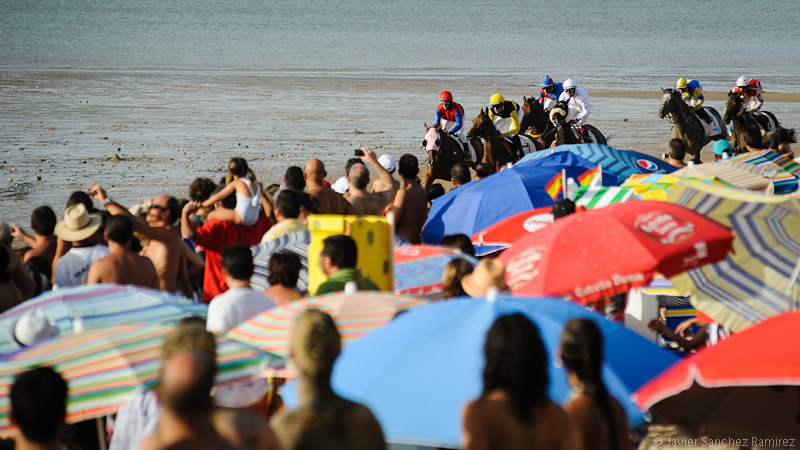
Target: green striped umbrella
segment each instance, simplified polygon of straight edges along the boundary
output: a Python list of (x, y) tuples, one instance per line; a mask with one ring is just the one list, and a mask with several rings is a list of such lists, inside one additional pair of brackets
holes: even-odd
[(588, 209), (592, 209), (601, 207), (616, 203), (627, 201), (633, 198), (635, 193), (632, 189), (624, 187), (610, 186), (581, 186), (576, 193), (575, 204), (578, 206), (583, 206)]
[[(166, 336), (174, 329), (174, 325), (156, 324), (129, 324), (109, 329), (91, 330), (81, 333), (68, 335), (33, 346), (21, 352), (3, 357), (0, 361), (0, 435), (9, 435), (12, 431), (9, 421), (10, 403), (9, 390), (16, 376), (32, 368), (48, 365), (58, 372), (68, 382), (67, 422), (72, 423), (103, 416), (114, 412), (131, 399), (139, 386), (151, 387), (156, 381), (161, 362), (161, 347)], [(223, 337), (217, 337), (217, 355), (218, 372), (216, 380), (218, 387), (251, 380), (271, 373), (271, 368), (283, 366), (283, 359), (271, 354)]]

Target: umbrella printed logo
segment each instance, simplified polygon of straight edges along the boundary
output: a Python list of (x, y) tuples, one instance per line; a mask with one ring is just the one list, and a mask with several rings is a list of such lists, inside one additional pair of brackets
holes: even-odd
[(517, 258), (506, 266), (506, 277), (507, 283), (513, 291), (518, 286), (528, 282), (539, 275), (540, 271), (538, 267), (540, 266), (540, 261), (545, 257), (541, 247), (530, 247), (518, 255)]
[(664, 244), (675, 244), (683, 241), (693, 235), (693, 224), (687, 222), (664, 211), (654, 211), (637, 216), (634, 225), (636, 229), (654, 239)]
[(654, 171), (658, 170), (658, 168), (657, 164), (652, 161), (644, 159), (638, 159), (637, 162), (639, 166), (645, 170), (650, 171)]
[(550, 213), (544, 213), (532, 216), (526, 219), (523, 223), (523, 229), (528, 232), (533, 232), (546, 226), (549, 224), (553, 223), (553, 215)]

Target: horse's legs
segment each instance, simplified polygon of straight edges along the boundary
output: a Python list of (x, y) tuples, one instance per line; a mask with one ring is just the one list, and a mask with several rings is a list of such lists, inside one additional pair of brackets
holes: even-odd
[(433, 182), (434, 181), (433, 172), (433, 168), (432, 166), (428, 166), (424, 177), (423, 184), (424, 188), (427, 190)]

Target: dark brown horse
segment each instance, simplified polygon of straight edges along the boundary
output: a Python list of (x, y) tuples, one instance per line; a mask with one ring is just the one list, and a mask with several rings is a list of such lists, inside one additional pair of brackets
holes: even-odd
[(488, 110), (483, 108), (480, 113), (473, 121), (472, 127), (467, 134), (468, 139), (479, 138), (483, 141), (483, 153), (482, 162), (487, 163), (496, 173), (507, 164), (516, 162), (518, 159), (516, 152), (505, 139), (500, 138), (500, 133), (491, 119), (488, 114)]
[(550, 147), (556, 136), (556, 130), (544, 109), (537, 99), (532, 97), (523, 97), (523, 101), (522, 110), (524, 114), (520, 122), (520, 131), (525, 132), (530, 131), (528, 135), (534, 142), (538, 150)]
[(730, 91), (723, 116), (726, 125), (733, 122), (733, 128), (731, 136), (731, 144), (735, 152), (739, 153), (747, 151), (744, 138), (744, 129), (750, 125), (756, 125), (763, 130), (762, 135), (766, 135), (766, 132), (777, 131), (781, 128), (775, 116), (770, 112), (766, 111), (762, 111), (766, 123), (763, 123), (752, 114), (746, 113), (746, 101), (737, 93)]
[[(422, 144), (427, 153), (427, 170), (424, 178), (423, 185), (426, 189), (437, 179), (450, 181), (451, 177), (451, 169), (455, 164), (464, 162), (464, 157), (461, 148), (455, 139), (451, 138), (449, 133), (442, 130), (441, 125), (437, 125), (434, 127), (428, 127), (425, 125), (426, 134)], [(470, 143), (475, 151), (478, 163), (483, 158), (483, 146), (479, 139), (473, 139)], [(472, 162), (467, 165), (473, 168), (477, 162)]]
[(719, 120), (721, 125), (719, 133), (707, 135), (704, 127), (697, 115), (692, 113), (689, 106), (683, 100), (680, 93), (671, 88), (663, 89), (662, 99), (658, 114), (661, 119), (669, 117), (673, 125), (672, 138), (680, 138), (688, 145), (688, 151), (693, 157), (695, 163), (700, 163), (700, 152), (703, 147), (712, 140), (727, 139), (727, 130), (721, 122), (722, 118), (714, 108), (704, 107), (707, 113)]
[(566, 145), (582, 143), (594, 143), (606, 145), (607, 141), (603, 134), (595, 127), (587, 124), (588, 142), (580, 131), (567, 122), (568, 110), (568, 106), (567, 102), (562, 101), (557, 102), (550, 113), (550, 121), (555, 128), (555, 145)]

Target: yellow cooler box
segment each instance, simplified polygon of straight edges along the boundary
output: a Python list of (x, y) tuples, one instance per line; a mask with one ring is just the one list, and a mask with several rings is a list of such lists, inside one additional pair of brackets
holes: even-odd
[(312, 215), (308, 221), (308, 227), (311, 233), (311, 241), (309, 245), (308, 262), (308, 290), (311, 295), (315, 294), (318, 288), (327, 278), (320, 267), (319, 256), (323, 247), (323, 240), (329, 236), (342, 234), (350, 236), (355, 240), (358, 249), (357, 266), (361, 271), (363, 275), (371, 280), (383, 291), (390, 291), (394, 290), (393, 271), (393, 241), (392, 230), (384, 217), (370, 216)]

